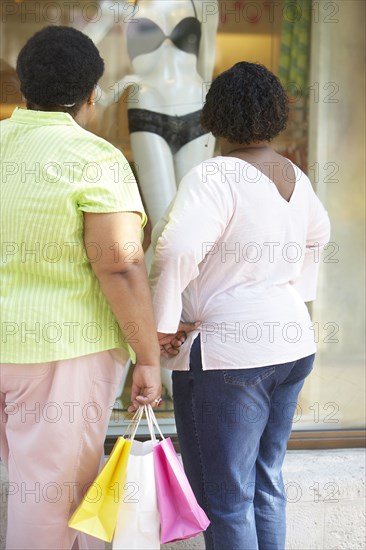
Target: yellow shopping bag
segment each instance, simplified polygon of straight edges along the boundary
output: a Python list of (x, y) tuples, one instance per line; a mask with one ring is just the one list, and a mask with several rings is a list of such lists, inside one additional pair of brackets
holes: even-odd
[(83, 500), (73, 514), (68, 523), (69, 527), (73, 528), (108, 542), (112, 541), (118, 515), (120, 496), (123, 492), (123, 487), (132, 441), (123, 437), (119, 437), (107, 461), (95, 480), (86, 493)]

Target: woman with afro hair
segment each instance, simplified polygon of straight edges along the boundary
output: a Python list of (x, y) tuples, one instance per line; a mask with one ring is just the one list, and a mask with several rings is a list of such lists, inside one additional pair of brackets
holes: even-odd
[[(154, 309), (161, 341), (165, 340), (166, 367), (173, 370), (173, 393), (177, 430), (185, 469), (198, 500), (212, 522), (204, 535), (207, 550), (283, 550), (285, 546), (285, 494), (281, 471), (299, 392), (313, 367), (315, 346), (310, 317), (305, 303), (315, 298), (320, 249), (328, 242), (330, 225), (326, 211), (314, 192), (309, 179), (300, 169), (273, 149), (270, 141), (285, 128), (288, 114), (288, 99), (279, 81), (266, 67), (241, 61), (217, 77), (208, 92), (202, 114), (202, 126), (219, 139), (221, 155), (199, 164), (182, 179), (175, 199), (164, 219), (154, 228), (155, 256), (151, 273)], [(200, 327), (189, 334), (178, 355), (169, 359), (170, 343), (181, 321), (201, 321)]]
[(7, 465), (9, 477), (7, 549), (30, 549), (59, 550), (103, 548), (104, 543), (83, 535), (68, 527), (68, 519), (98, 472), (109, 419), (122, 371), (119, 355), (124, 347), (135, 360), (130, 410), (146, 403), (156, 406), (160, 400), (160, 355), (141, 241), (141, 229), (147, 221), (134, 177), (123, 154), (109, 143), (82, 128), (93, 114), (97, 84), (104, 70), (104, 64), (95, 45), (87, 36), (70, 27), (46, 27), (29, 39), (18, 55), (17, 70), (27, 109), (16, 109), (10, 119), (1, 122), (1, 232), (4, 252), (1, 265), (2, 288), (1, 403), (1, 459)]

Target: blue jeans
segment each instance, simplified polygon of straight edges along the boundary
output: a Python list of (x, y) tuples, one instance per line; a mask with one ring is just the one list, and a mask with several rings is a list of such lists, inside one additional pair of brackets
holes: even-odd
[(288, 363), (258, 368), (202, 371), (200, 340), (198, 336), (192, 347), (190, 359), (190, 371), (173, 371), (173, 394), (177, 429), (185, 471), (198, 501), (212, 522), (204, 534), (206, 550), (284, 550), (286, 529), (285, 514), (286, 499), (281, 471), (299, 393), (307, 376), (312, 370), (314, 355)]

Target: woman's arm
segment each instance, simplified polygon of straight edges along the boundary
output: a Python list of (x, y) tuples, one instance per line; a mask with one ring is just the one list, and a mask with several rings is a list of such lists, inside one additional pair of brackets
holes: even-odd
[(121, 329), (129, 323), (137, 329), (137, 338), (134, 330), (134, 341), (128, 342), (136, 353), (137, 359), (133, 374), (132, 399), (132, 407), (136, 408), (142, 403), (151, 403), (160, 396), (161, 391), (159, 349), (150, 293), (141, 242), (141, 218), (138, 213), (128, 212), (97, 214), (84, 212), (85, 225), (84, 238), (86, 249), (93, 242), (101, 253), (98, 262), (91, 262), (92, 268), (99, 281), (102, 290), (112, 310)]
[[(161, 236), (153, 235), (157, 241), (156, 248), (150, 275), (150, 280), (153, 296), (153, 302), (158, 331), (162, 335), (175, 334), (178, 330), (182, 309), (182, 293), (191, 281), (199, 275), (199, 267), (211, 246), (218, 240), (225, 230), (232, 216), (234, 209), (234, 202), (230, 186), (225, 180), (221, 182), (222, 176), (216, 165), (216, 161), (212, 160), (197, 166), (188, 173), (181, 182), (173, 204), (169, 213), (168, 224), (160, 224)], [(216, 175), (203, 175), (208, 171), (208, 166)], [(201, 321), (201, 319), (184, 319), (189, 322)]]
[(309, 208), (310, 212), (308, 230), (307, 232), (305, 256), (300, 275), (295, 280), (290, 282), (306, 303), (316, 299), (317, 284), (320, 264), (322, 260), (322, 253), (330, 238), (330, 223), (328, 215), (323, 205), (312, 189), (309, 180), (310, 197)]

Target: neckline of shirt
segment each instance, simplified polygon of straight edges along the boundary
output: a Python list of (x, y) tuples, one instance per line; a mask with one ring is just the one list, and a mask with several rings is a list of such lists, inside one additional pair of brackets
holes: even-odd
[(291, 204), (293, 202), (293, 198), (296, 190), (298, 186), (298, 182), (297, 171), (300, 169), (290, 160), (285, 157), (292, 166), (294, 170), (295, 174), (295, 182), (293, 190), (291, 195), (288, 200), (283, 197), (279, 191), (274, 181), (270, 178), (255, 165), (245, 160), (238, 157), (235, 157), (220, 155), (221, 158), (229, 159), (233, 159), (234, 162), (238, 161), (243, 162), (253, 168), (259, 171), (270, 183), (274, 188), (277, 194), (281, 200), (287, 204)]
[(10, 119), (18, 123), (37, 125), (43, 126), (46, 125), (66, 125), (79, 126), (70, 114), (65, 112), (51, 111), (40, 111), (20, 108), (16, 107), (13, 112)]

